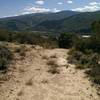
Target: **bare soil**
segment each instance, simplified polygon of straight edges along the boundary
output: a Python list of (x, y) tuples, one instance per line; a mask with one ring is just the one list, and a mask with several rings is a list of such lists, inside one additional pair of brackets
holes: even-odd
[[(26, 51), (26, 55), (24, 58), (19, 56), (16, 52), (15, 57), (15, 59), (13, 63), (14, 64), (11, 64), (8, 74), (8, 78), (0, 81), (0, 100), (100, 100), (100, 98), (98, 97), (96, 89), (92, 86), (90, 81), (89, 80), (86, 76), (84, 72), (85, 71), (75, 69), (75, 65), (71, 65), (67, 63), (68, 51), (69, 50), (63, 49), (46, 49), (40, 48), (38, 45), (37, 47), (27, 46), (28, 50)], [(59, 69), (59, 73), (51, 74), (53, 73), (48, 72), (48, 71), (52, 65), (48, 65), (49, 60), (54, 62), (51, 64), (55, 64), (59, 67), (56, 68)], [(14, 48), (16, 47), (18, 46), (14, 46)]]

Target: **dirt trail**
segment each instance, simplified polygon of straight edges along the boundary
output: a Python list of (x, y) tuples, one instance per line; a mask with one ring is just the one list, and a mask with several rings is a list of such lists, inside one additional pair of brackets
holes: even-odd
[[(91, 84), (86, 77), (83, 71), (77, 70), (76, 70), (74, 65), (68, 65), (66, 59), (68, 50), (62, 49), (56, 49), (50, 50), (42, 49), (36, 50), (38, 49), (33, 49), (28, 52), (27, 53), (26, 58), (21, 60), (20, 58), (15, 58), (17, 59), (13, 66), (15, 68), (11, 69), (13, 70), (12, 77), (9, 81), (3, 82), (0, 86), (0, 100), (100, 100), (97, 95), (96, 92), (95, 88), (91, 86)], [(48, 71), (50, 67), (47, 63), (51, 60), (53, 60), (57, 65), (58, 63), (60, 72), (59, 74), (52, 74), (48, 72)]]

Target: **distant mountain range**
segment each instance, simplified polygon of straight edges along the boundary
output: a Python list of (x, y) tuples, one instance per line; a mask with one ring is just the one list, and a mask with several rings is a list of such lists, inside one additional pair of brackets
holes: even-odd
[(85, 12), (83, 13), (71, 11), (60, 11), (62, 12), (54, 13), (41, 13), (25, 15), (18, 16), (14, 17), (2, 18), (0, 20), (0, 28), (4, 28), (15, 31), (38, 31), (55, 32), (67, 32), (84, 33), (90, 33), (91, 31), (91, 27), (90, 27), (92, 22), (96, 20), (100, 20), (100, 11), (94, 12)]

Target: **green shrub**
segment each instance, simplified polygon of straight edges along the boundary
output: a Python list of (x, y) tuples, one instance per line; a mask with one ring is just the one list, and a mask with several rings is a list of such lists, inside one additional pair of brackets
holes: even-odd
[(100, 85), (100, 65), (96, 63), (97, 64), (95, 64), (91, 66), (90, 67), (88, 71), (87, 69), (85, 73), (90, 77), (90, 78), (93, 83)]
[(80, 69), (84, 69), (86, 74), (89, 76), (92, 81), (93, 82), (100, 85), (100, 64), (98, 63), (100, 60), (100, 20), (99, 22), (95, 22), (92, 24), (92, 28), (94, 33), (92, 34), (90, 38), (83, 38), (81, 37), (76, 40), (73, 49), (69, 52), (69, 56), (70, 55), (68, 59), (70, 64), (71, 63), (72, 63), (76, 64), (76, 68)]
[(31, 44), (43, 46), (45, 48), (54, 48), (58, 47), (57, 40), (56, 38), (48, 36), (44, 36), (31, 32), (15, 32), (11, 31), (13, 32), (4, 29), (0, 29), (0, 41), (15, 42), (17, 42), (23, 44)]
[(86, 65), (92, 65), (90, 66), (97, 64), (98, 64), (99, 58), (98, 54), (93, 52), (88, 53), (90, 52), (86, 53), (84, 53), (80, 51), (78, 51), (75, 49), (74, 49), (70, 52), (72, 53), (69, 53), (70, 56), (68, 58), (69, 62), (72, 63), (83, 65), (89, 67)]
[(69, 53), (70, 55), (68, 58), (69, 63), (74, 63), (75, 64), (79, 63), (80, 58), (82, 57), (83, 53), (79, 51), (76, 51), (75, 49), (73, 50)]
[(89, 45), (90, 49), (91, 49), (95, 52), (96, 52), (100, 53), (100, 34), (99, 36), (95, 34), (96, 35), (92, 35), (90, 39), (90, 44)]
[(11, 63), (12, 57), (12, 52), (5, 46), (0, 45), (0, 70), (6, 70), (8, 68), (10, 61)]
[(0, 29), (0, 41), (9, 41), (9, 36), (10, 32), (4, 29)]
[(78, 51), (74, 49), (70, 51), (69, 54), (70, 54), (68, 59), (69, 61), (69, 63), (74, 63), (75, 64), (77, 69), (84, 69), (86, 74), (90, 77), (91, 81), (95, 83), (95, 84), (99, 84), (100, 86), (100, 64), (98, 63), (100, 59), (99, 54), (97, 53), (92, 52), (84, 53), (80, 51)]
[(60, 35), (58, 40), (58, 44), (60, 48), (71, 48), (73, 45), (76, 38), (76, 35), (72, 34), (64, 34), (66, 33)]

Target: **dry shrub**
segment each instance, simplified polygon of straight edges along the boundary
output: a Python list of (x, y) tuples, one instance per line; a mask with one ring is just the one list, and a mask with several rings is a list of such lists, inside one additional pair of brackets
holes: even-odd
[(33, 83), (32, 79), (29, 79), (26, 83), (27, 86), (32, 86), (33, 84)]
[(53, 74), (59, 74), (60, 72), (61, 71), (57, 68), (59, 67), (55, 62), (54, 60), (51, 60), (47, 62), (47, 65), (51, 66), (50, 67), (48, 71), (49, 72)]
[(27, 50), (28, 51), (26, 46), (25, 45), (21, 45), (20, 47), (15, 49), (15, 52), (17, 53), (22, 57), (20, 58), (24, 58), (26, 55)]
[(48, 83), (48, 80), (42, 80), (41, 83), (46, 84)]
[(57, 68), (58, 67), (59, 67), (57, 63), (53, 60), (49, 60), (47, 63), (47, 65), (52, 66)]
[(47, 71), (53, 74), (60, 74), (60, 70), (55, 67), (49, 67), (51, 68)]
[(45, 54), (44, 56), (43, 54), (42, 59), (48, 60), (49, 59)]
[(57, 57), (56, 53), (55, 55), (51, 55), (50, 58), (57, 58)]
[(22, 90), (18, 92), (17, 95), (18, 96), (22, 96), (24, 94), (23, 90)]

